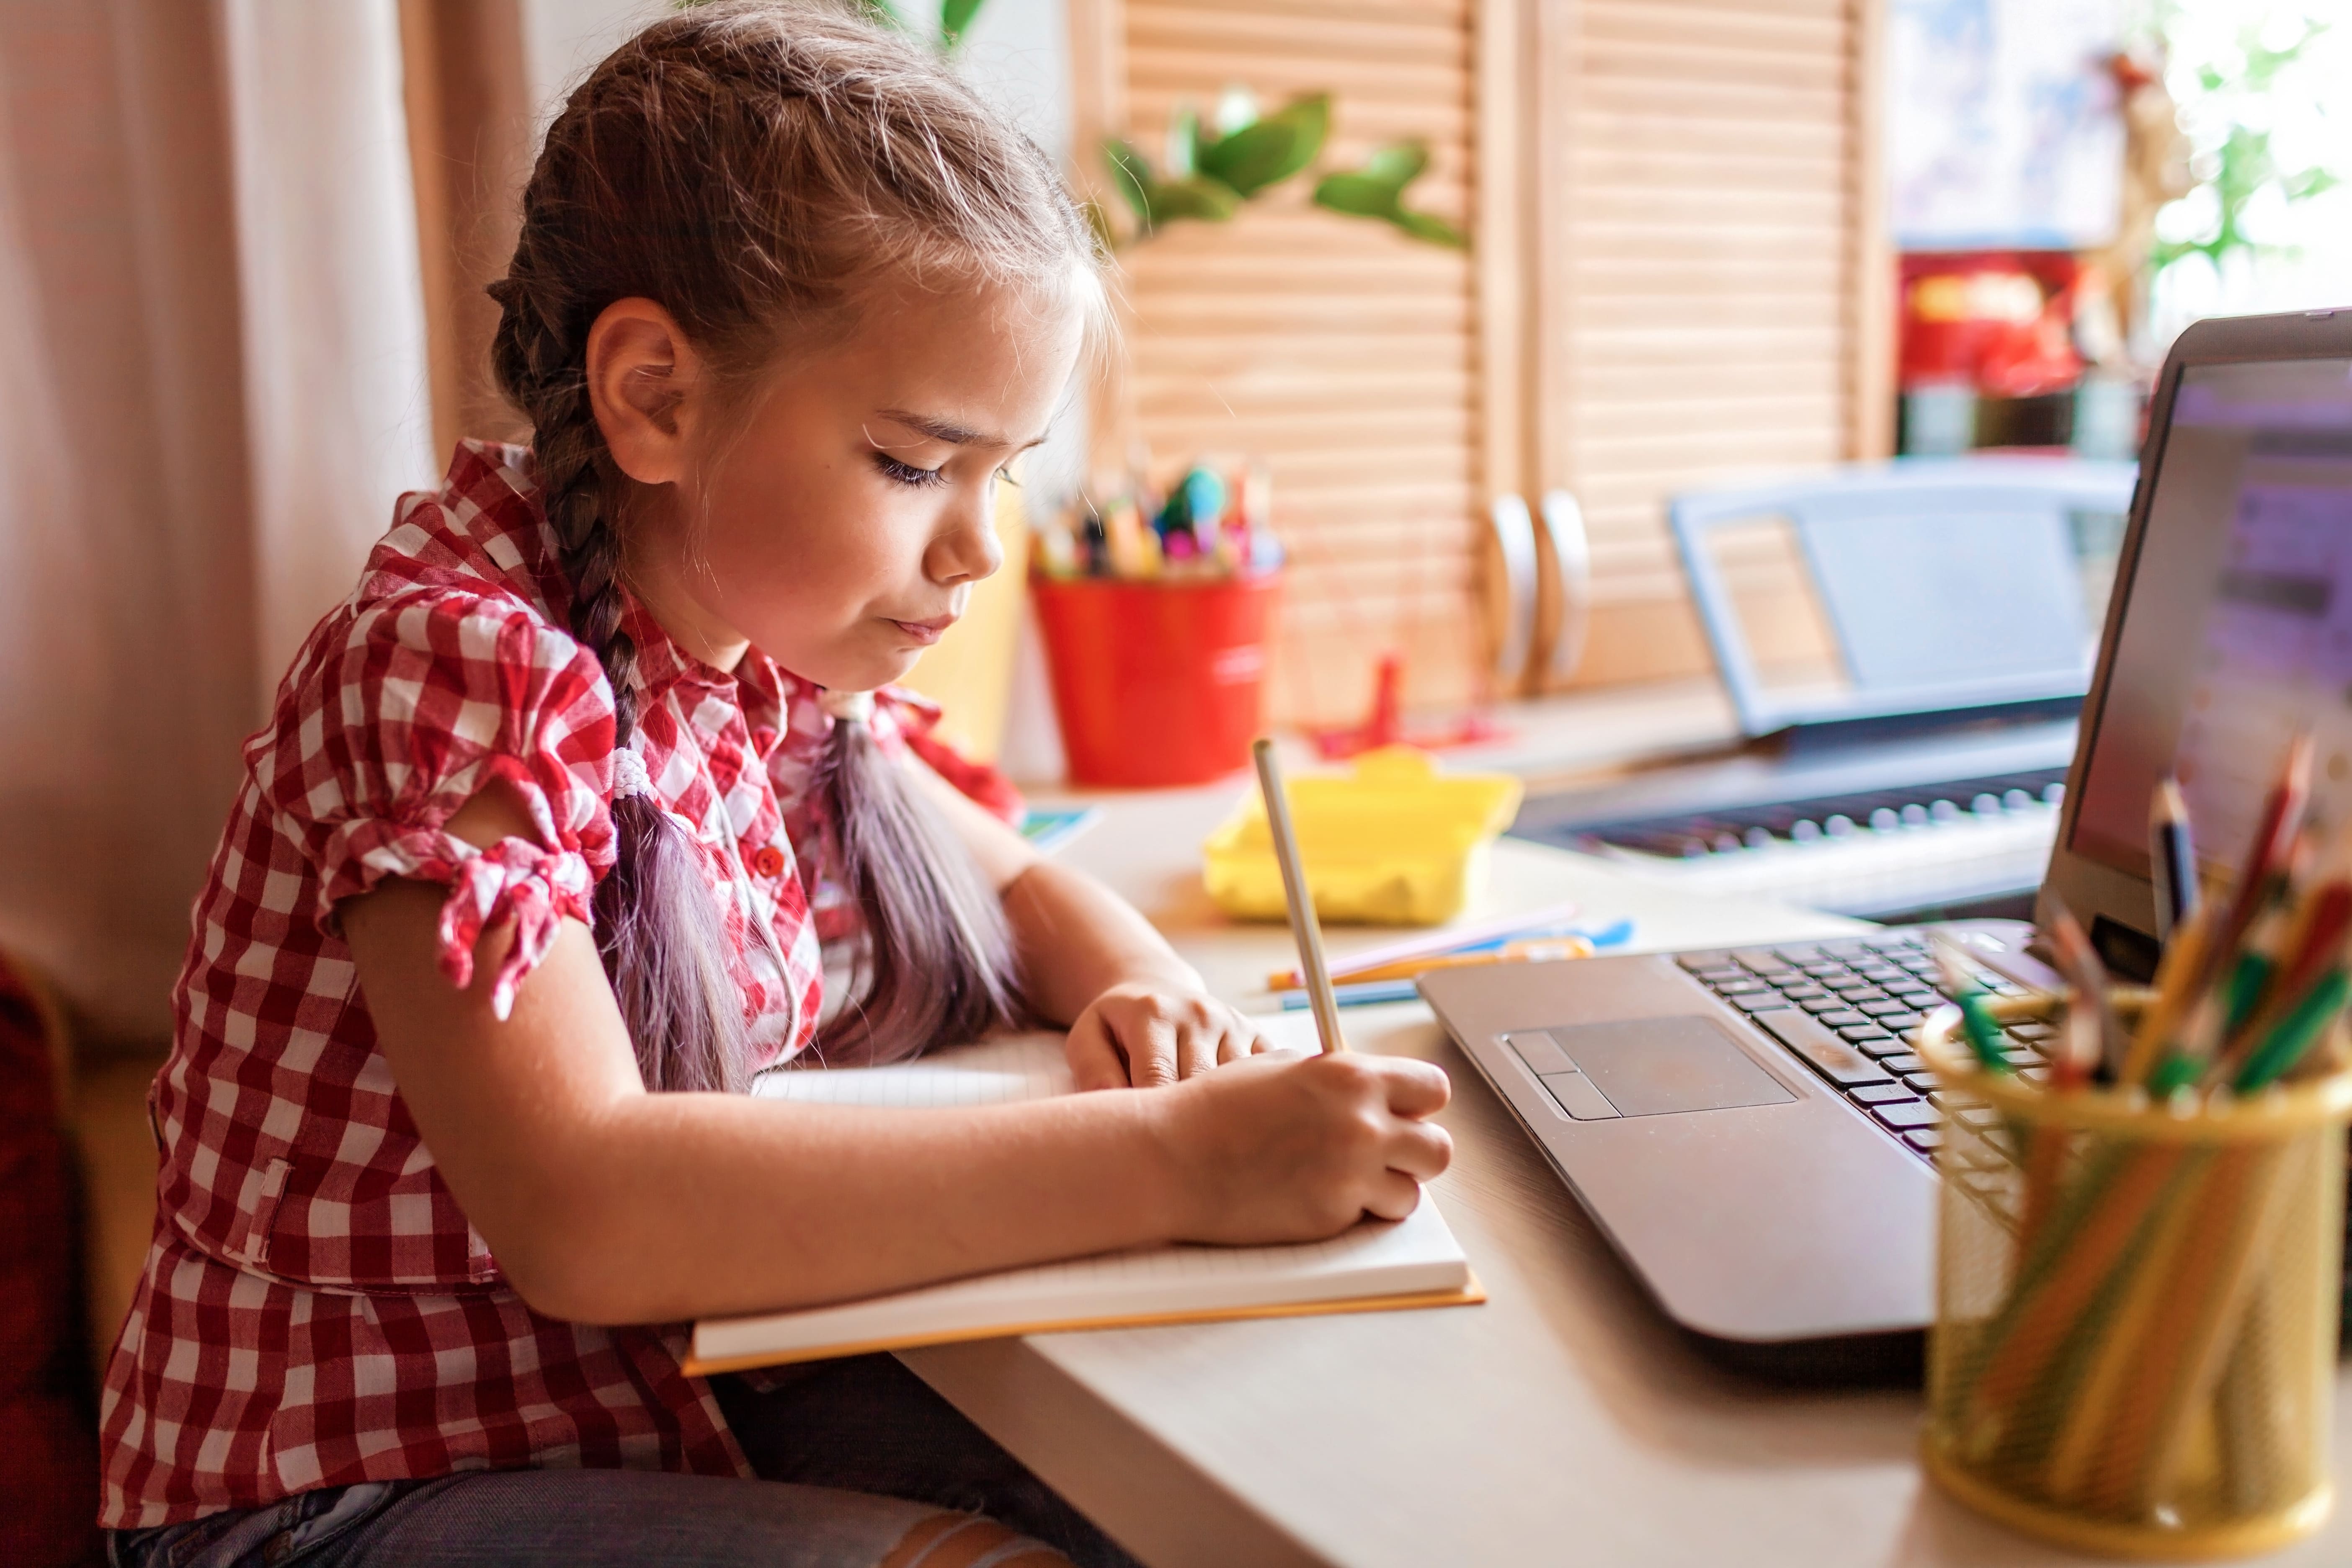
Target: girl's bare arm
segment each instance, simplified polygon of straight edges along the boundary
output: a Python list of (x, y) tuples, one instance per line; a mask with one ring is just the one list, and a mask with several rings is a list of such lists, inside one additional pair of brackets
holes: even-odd
[(1082, 1089), (1169, 1084), (1263, 1048), (1263, 1039), (1249, 1020), (1209, 994), (1201, 977), (1132, 906), (1087, 875), (1043, 858), (1013, 831), (919, 765), (916, 776), (1001, 892), (1030, 1002), (1046, 1020), (1070, 1027), (1069, 1059)]
[[(510, 1019), (496, 1020), (487, 999), (499, 942), (487, 939), (471, 989), (456, 991), (435, 966), (441, 887), (394, 881), (341, 907), (362, 990), (397, 1087), (452, 1191), (525, 1300), (551, 1315), (597, 1322), (657, 1321), (848, 1299), (966, 1273), (1174, 1238), (1259, 1242), (1332, 1234), (1363, 1212), (1401, 1215), (1450, 1156), (1444, 1131), (1423, 1120), (1445, 1101), (1444, 1075), (1423, 1063), (1360, 1057), (1255, 1061), (1156, 1093), (1092, 1095), (970, 1110), (909, 1111), (801, 1105), (719, 1094), (646, 1094), (589, 931), (572, 921), (519, 993)], [(459, 813), (451, 827), (476, 843), (530, 833), (518, 806), (488, 794)]]

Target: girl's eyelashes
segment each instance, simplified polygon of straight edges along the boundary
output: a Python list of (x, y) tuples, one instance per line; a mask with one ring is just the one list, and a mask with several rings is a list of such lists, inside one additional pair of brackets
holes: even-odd
[[(948, 479), (941, 469), (928, 469), (910, 465), (880, 450), (875, 450), (870, 454), (885, 476), (896, 482), (915, 487), (929, 487), (946, 483)], [(989, 474), (989, 481), (1019, 488), (1019, 482), (1006, 468), (999, 468)]]
[(899, 460), (884, 452), (876, 451), (872, 455), (877, 465), (885, 476), (895, 482), (919, 488), (934, 486), (946, 482), (940, 470), (921, 468)]

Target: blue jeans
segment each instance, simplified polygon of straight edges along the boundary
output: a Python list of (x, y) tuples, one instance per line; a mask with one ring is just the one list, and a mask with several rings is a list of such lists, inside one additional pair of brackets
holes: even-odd
[(674, 1563), (695, 1568), (915, 1568), (926, 1563), (968, 1568), (1046, 1568), (1065, 1558), (1083, 1568), (1134, 1568), (1130, 1557), (892, 1357), (877, 1354), (793, 1369), (774, 1391), (756, 1391), (733, 1377), (712, 1380), (721, 1405), (760, 1481), (618, 1470), (473, 1471), (425, 1480), (370, 1483), (306, 1492), (260, 1509), (218, 1513), (181, 1524), (113, 1533), (110, 1556), (118, 1568), (371, 1568), (390, 1565), (598, 1568), (604, 1564)]

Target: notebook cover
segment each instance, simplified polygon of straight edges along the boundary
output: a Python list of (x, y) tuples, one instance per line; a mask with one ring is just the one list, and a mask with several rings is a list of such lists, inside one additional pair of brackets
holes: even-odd
[(1041, 1321), (846, 1342), (767, 1354), (751, 1354), (707, 1360), (689, 1355), (682, 1364), (688, 1374), (700, 1376), (875, 1352), (1025, 1335), (1261, 1319), (1424, 1309), (1482, 1304), (1488, 1298), (1475, 1272), (1460, 1289), (1321, 1301)]

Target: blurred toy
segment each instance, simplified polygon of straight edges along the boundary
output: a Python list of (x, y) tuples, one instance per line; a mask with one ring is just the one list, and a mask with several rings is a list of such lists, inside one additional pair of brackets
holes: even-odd
[[(1360, 756), (1350, 775), (1295, 777), (1286, 789), (1317, 914), (1329, 921), (1432, 926), (1455, 917), (1485, 882), (1489, 846), (1516, 816), (1524, 785), (1511, 775), (1440, 775), (1426, 755), (1410, 747), (1394, 747)], [(1212, 900), (1227, 913), (1242, 919), (1282, 920), (1286, 907), (1262, 799), (1253, 793), (1204, 845), (1204, 882)]]
[(1279, 570), (1285, 556), (1271, 526), (1271, 479), (1264, 465), (1253, 459), (1202, 459), (1182, 471), (1162, 496), (1139, 473), (1079, 500), (1064, 516), (1039, 525), (1041, 539), (1033, 557), (1040, 575), (1047, 579), (1105, 578), (1131, 582), (1160, 579), (1266, 576)]

